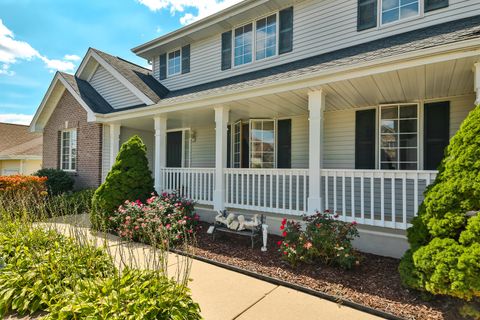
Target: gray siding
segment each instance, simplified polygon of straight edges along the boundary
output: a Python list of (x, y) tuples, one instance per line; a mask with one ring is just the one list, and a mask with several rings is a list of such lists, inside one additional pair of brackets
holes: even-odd
[(309, 146), (309, 125), (308, 118), (305, 114), (305, 116), (297, 117), (292, 118), (292, 143), (291, 147), (292, 153), (291, 160), (292, 168), (308, 168), (309, 164), (309, 154), (308, 150)]
[[(273, 66), (332, 51), (373, 40), (384, 37), (478, 14), (480, 10), (480, 2), (476, 0), (450, 0), (449, 8), (428, 12), (422, 17), (385, 26), (357, 32), (357, 0), (326, 0), (322, 1), (314, 0), (306, 0), (294, 4), (294, 39), (293, 52), (224, 71), (221, 71), (221, 33), (217, 34), (197, 42), (191, 43), (191, 72), (162, 80), (163, 84), (171, 90), (179, 89)], [(158, 78), (158, 65), (159, 61), (158, 57), (153, 60), (154, 75)]]
[(192, 130), (196, 132), (196, 141), (192, 142), (191, 163), (191, 167), (204, 168), (211, 168), (215, 167), (215, 126), (208, 126), (210, 127), (192, 128)]
[(89, 82), (96, 91), (115, 109), (133, 106), (143, 104), (143, 102), (136, 96), (134, 94), (103, 67), (99, 66)]

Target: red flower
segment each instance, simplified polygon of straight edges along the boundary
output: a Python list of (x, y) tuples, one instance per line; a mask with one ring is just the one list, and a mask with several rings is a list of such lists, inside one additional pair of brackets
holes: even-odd
[(282, 223), (282, 225), (285, 225), (287, 221), (287, 219), (285, 218), (283, 218)]
[(282, 233), (283, 237), (286, 237), (287, 236), (287, 232), (285, 231)]
[(352, 221), (351, 225), (352, 224), (353, 225), (357, 225), (357, 222), (356, 221)]
[(280, 227), (280, 230), (284, 230), (285, 229), (285, 225), (282, 224)]
[(286, 251), (284, 251), (283, 254), (286, 255), (289, 253)]
[(278, 241), (277, 244), (279, 246), (281, 246), (283, 242), (282, 241)]

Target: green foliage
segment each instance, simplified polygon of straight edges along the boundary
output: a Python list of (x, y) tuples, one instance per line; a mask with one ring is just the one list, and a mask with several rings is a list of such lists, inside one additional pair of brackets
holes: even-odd
[(304, 218), (306, 225), (305, 231), (302, 231), (299, 223), (294, 221), (288, 221), (284, 219), (280, 228), (283, 232), (284, 240), (278, 243), (282, 258), (287, 261), (294, 267), (300, 262), (312, 263), (317, 262), (329, 265), (335, 265), (345, 269), (351, 269), (354, 265), (359, 264), (359, 259), (353, 247), (352, 243), (353, 239), (359, 236), (355, 223), (346, 223), (336, 219), (336, 216), (327, 211), (324, 213), (318, 212), (314, 215), (308, 216)]
[(122, 145), (114, 163), (104, 182), (96, 191), (93, 198), (93, 203), (94, 209), (91, 218), (91, 222), (96, 229), (104, 227), (111, 228), (108, 224), (108, 218), (127, 200), (135, 201), (139, 200), (143, 202), (149, 197), (154, 190), (152, 174), (148, 166), (148, 161), (146, 155), (146, 147), (138, 136), (135, 135)]
[(84, 190), (61, 194), (56, 196), (53, 196), (49, 198), (46, 204), (47, 209), (50, 213), (50, 216), (61, 216), (72, 215), (87, 214), (91, 212), (92, 206), (92, 200), (95, 189), (85, 189)]
[(0, 317), (9, 312), (16, 312), (20, 314), (31, 314), (41, 310), (45, 310), (48, 306), (57, 301), (66, 290), (74, 290), (77, 282), (82, 279), (93, 279), (113, 274), (115, 270), (110, 258), (104, 251), (91, 246), (78, 246), (74, 240), (61, 235), (56, 232), (14, 223), (4, 223), (0, 230), (0, 255), (5, 262), (5, 266), (0, 271)]
[(71, 191), (74, 185), (74, 181), (71, 175), (64, 171), (59, 169), (49, 168), (45, 168), (37, 171), (34, 176), (42, 177), (46, 177), (47, 179), (46, 183), (47, 189), (50, 195), (56, 195)]
[(408, 237), (411, 248), (406, 253), (402, 259), (399, 268), (403, 283), (410, 287), (421, 290), (425, 290), (431, 293), (449, 295), (467, 300), (478, 299), (480, 295), (480, 215), (468, 213), (480, 210), (480, 106), (477, 106), (464, 121), (456, 134), (451, 140), (435, 181), (426, 191), (424, 200), (419, 209), (418, 217), (413, 220), (413, 225), (408, 231)]
[(59, 301), (49, 307), (49, 314), (44, 319), (115, 319), (119, 320), (128, 319), (186, 319), (190, 320), (201, 319), (199, 306), (192, 301), (187, 288), (178, 285), (174, 281), (150, 271), (143, 271), (127, 269), (122, 272), (121, 277), (113, 277), (105, 279), (85, 280), (78, 282), (73, 290), (68, 290)]

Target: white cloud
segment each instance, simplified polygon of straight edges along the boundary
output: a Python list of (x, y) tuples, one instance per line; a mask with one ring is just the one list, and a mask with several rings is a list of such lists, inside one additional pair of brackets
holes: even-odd
[[(207, 16), (213, 14), (237, 3), (242, 0), (167, 0), (136, 0), (140, 3), (144, 5), (154, 12), (166, 9), (170, 11), (172, 15), (178, 12), (183, 14), (180, 18), (180, 23), (184, 25), (191, 23)], [(184, 13), (187, 8), (196, 10), (198, 14), (188, 13)]]
[(72, 54), (73, 55), (66, 54), (68, 55), (65, 55), (63, 59), (65, 60), (72, 61), (78, 61), (82, 58), (80, 56)]
[(0, 114), (0, 122), (7, 123), (19, 124), (23, 124), (27, 125), (30, 124), (31, 120), (33, 119), (33, 115), (20, 114), (16, 114), (12, 113), (13, 114)]
[(0, 68), (0, 75), (4, 75), (11, 76), (15, 75), (15, 72), (10, 70), (8, 69), (10, 69), (10, 65), (6, 64), (3, 64)]
[(71, 59), (78, 56), (70, 55), (66, 55), (63, 60), (50, 59), (47, 57), (42, 55), (27, 42), (16, 40), (12, 31), (7, 28), (0, 18), (0, 63), (3, 63), (2, 68), (0, 70), (0, 75), (12, 75), (12, 71), (9, 70), (11, 64), (18, 62), (20, 60), (24, 60), (29, 61), (35, 58), (42, 60), (47, 68), (52, 72), (56, 70), (63, 71), (73, 71), (75, 65), (70, 61), (76, 61)]

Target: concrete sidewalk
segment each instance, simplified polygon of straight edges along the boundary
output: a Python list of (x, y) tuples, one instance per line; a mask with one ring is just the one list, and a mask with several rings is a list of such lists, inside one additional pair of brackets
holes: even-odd
[[(228, 320), (233, 319), (252, 320), (273, 319), (277, 320), (314, 319), (338, 320), (343, 319), (355, 320), (372, 319), (382, 319), (375, 316), (313, 296), (281, 286), (276, 285), (242, 274), (200, 261), (169, 253), (168, 260), (168, 276), (175, 278), (183, 273), (186, 267), (191, 264), (190, 276), (192, 280), (189, 284), (194, 301), (198, 302), (201, 308), (203, 317), (208, 320)], [(91, 233), (86, 223), (79, 226), (78, 221), (73, 225), (68, 223), (55, 223), (55, 229), (67, 235), (75, 233), (80, 233), (87, 236), (90, 242), (99, 245), (105, 245), (110, 253), (114, 256), (117, 264), (126, 260), (131, 261), (134, 266), (141, 268), (148, 268), (157, 262), (158, 257), (151, 247), (143, 244), (125, 245), (116, 236)]]

